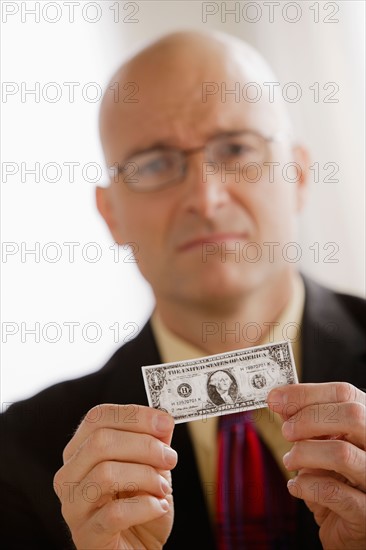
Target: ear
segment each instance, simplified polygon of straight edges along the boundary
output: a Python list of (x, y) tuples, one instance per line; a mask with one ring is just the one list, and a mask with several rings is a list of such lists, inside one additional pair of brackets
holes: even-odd
[(310, 156), (308, 151), (304, 146), (297, 145), (292, 148), (294, 162), (295, 162), (299, 165), (301, 169), (299, 178), (297, 182), (297, 211), (300, 212), (305, 204), (307, 194), (309, 178), (309, 168)]
[(99, 212), (104, 219), (110, 231), (115, 242), (122, 245), (124, 241), (119, 231), (118, 225), (115, 220), (115, 211), (113, 207), (113, 198), (111, 195), (111, 191), (110, 187), (105, 188), (101, 187), (96, 187), (96, 202), (97, 208)]

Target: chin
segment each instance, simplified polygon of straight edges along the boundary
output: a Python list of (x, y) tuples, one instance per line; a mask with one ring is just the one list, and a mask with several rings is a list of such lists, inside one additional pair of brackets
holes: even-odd
[(258, 275), (250, 274), (248, 277), (242, 270), (234, 269), (212, 269), (204, 274), (197, 275), (195, 278), (190, 277), (186, 279), (185, 284), (181, 288), (182, 293), (185, 297), (185, 301), (192, 301), (205, 307), (210, 309), (231, 310), (238, 307), (238, 302), (254, 290), (258, 285)]
[(229, 262), (211, 262), (206, 264), (192, 265), (181, 266), (173, 272), (169, 268), (164, 275), (160, 273), (155, 282), (155, 288), (160, 288), (160, 293), (171, 299), (185, 303), (222, 311), (233, 311), (238, 308), (238, 303), (257, 290), (273, 277), (274, 272), (273, 265), (249, 264)]
[(262, 266), (258, 264), (226, 263), (219, 266), (213, 266), (202, 274), (200, 282), (203, 292), (215, 293), (224, 295), (239, 294), (250, 292), (263, 283), (267, 275)]

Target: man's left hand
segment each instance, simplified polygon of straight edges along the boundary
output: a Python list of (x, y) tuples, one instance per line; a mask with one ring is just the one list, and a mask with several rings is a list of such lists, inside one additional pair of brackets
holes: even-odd
[(366, 549), (366, 394), (350, 384), (341, 382), (317, 384), (299, 384), (283, 386), (272, 390), (268, 397), (268, 405), (274, 411), (280, 414), (284, 420), (282, 431), (285, 438), (294, 444), (290, 452), (285, 455), (283, 460), (286, 468), (291, 471), (296, 470), (298, 475), (287, 484), (290, 494), (305, 501), (320, 528), (319, 537), (325, 550)]

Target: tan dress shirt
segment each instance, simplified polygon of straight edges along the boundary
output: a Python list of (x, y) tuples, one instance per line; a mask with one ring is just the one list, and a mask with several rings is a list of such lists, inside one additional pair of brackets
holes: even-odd
[[(209, 418), (187, 423), (191, 435), (198, 465), (203, 488), (211, 518), (214, 519), (215, 509), (215, 492), (217, 456), (217, 432), (218, 418)], [(299, 380), (301, 372), (300, 355), (301, 320), (303, 312), (305, 292), (301, 277), (298, 274), (294, 280), (294, 286), (291, 300), (277, 321), (278, 325), (271, 326), (271, 332), (262, 339), (261, 344), (289, 339), (291, 342)], [(163, 324), (156, 310), (152, 317), (152, 327), (160, 354), (163, 362), (172, 362), (197, 358), (208, 355), (199, 348), (193, 346), (174, 334)], [(287, 478), (291, 477), (290, 473), (284, 468), (282, 458), (285, 453), (291, 448), (291, 444), (284, 439), (281, 431), (282, 421), (279, 415), (272, 412), (266, 407), (255, 412), (255, 423), (258, 431), (272, 453), (279, 466)]]

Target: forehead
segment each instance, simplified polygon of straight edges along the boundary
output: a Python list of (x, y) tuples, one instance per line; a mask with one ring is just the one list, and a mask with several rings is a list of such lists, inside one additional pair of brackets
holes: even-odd
[(223, 371), (218, 371), (212, 375), (211, 379), (217, 380), (219, 381), (223, 379), (230, 379), (229, 374)]
[[(159, 143), (185, 148), (198, 146), (207, 138), (221, 132), (251, 128), (268, 135), (277, 130), (280, 123), (278, 109), (263, 98), (258, 102), (248, 101), (248, 83), (253, 82), (252, 93), (260, 84), (259, 79), (255, 80), (255, 70), (227, 55), (219, 57), (207, 54), (194, 62), (191, 56), (178, 55), (137, 63), (122, 73), (118, 82), (109, 87), (104, 102), (101, 119), (101, 135), (107, 153), (113, 151), (126, 156), (137, 149), (144, 149)], [(115, 89), (119, 92), (117, 101)]]

